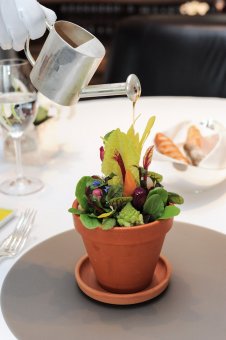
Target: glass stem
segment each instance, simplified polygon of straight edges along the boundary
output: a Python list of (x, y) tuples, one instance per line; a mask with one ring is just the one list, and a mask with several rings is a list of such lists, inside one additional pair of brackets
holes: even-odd
[(16, 161), (16, 168), (17, 180), (19, 180), (23, 178), (23, 173), (22, 162), (21, 145), (21, 138), (13, 138), (14, 147), (15, 151)]

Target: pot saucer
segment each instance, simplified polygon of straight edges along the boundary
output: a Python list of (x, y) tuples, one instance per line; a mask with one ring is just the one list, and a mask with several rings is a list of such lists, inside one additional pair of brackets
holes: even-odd
[(168, 285), (172, 270), (171, 265), (165, 256), (160, 256), (154, 273), (153, 279), (150, 285), (145, 289), (135, 293), (123, 294), (112, 293), (108, 291), (101, 287), (97, 280), (92, 266), (87, 255), (84, 255), (78, 262), (75, 268), (75, 277), (78, 285), (81, 290), (88, 296), (98, 301), (105, 303), (119, 305), (124, 305), (135, 304), (143, 302), (154, 298), (161, 294), (167, 287)]

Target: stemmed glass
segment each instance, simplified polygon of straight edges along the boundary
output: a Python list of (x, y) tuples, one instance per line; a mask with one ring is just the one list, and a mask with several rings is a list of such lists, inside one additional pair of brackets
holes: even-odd
[(31, 83), (29, 76), (30, 70), (30, 65), (25, 59), (5, 59), (0, 61), (0, 125), (6, 130), (13, 141), (15, 150), (16, 162), (16, 178), (7, 180), (0, 184), (0, 191), (5, 194), (12, 195), (27, 195), (38, 191), (43, 187), (43, 183), (38, 179), (25, 177), (23, 173), (21, 147), (21, 138), (24, 132), (34, 121), (36, 113), (35, 105), (37, 96), (34, 88)]

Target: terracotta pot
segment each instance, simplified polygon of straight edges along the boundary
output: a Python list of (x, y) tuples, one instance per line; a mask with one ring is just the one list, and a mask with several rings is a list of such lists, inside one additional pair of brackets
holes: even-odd
[[(103, 230), (100, 228), (90, 230), (83, 226), (78, 215), (73, 214), (74, 225), (82, 237), (84, 244), (98, 281), (103, 288), (109, 291), (117, 293), (130, 293), (137, 292), (145, 288), (151, 283), (155, 268), (157, 264), (166, 234), (172, 226), (173, 222), (173, 218), (166, 220), (159, 220), (148, 224), (131, 227), (115, 227), (110, 230)], [(77, 207), (77, 202), (75, 201), (72, 207)]]

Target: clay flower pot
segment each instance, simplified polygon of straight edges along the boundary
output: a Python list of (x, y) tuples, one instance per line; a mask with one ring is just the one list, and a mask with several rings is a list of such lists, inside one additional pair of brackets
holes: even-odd
[[(169, 231), (173, 223), (173, 218), (162, 220), (158, 220), (144, 225), (129, 227), (115, 227), (107, 231), (100, 228), (90, 230), (83, 226), (78, 215), (73, 214), (73, 218), (75, 227), (80, 234), (82, 238), (91, 263), (93, 267), (96, 277), (100, 285), (105, 289), (111, 292), (118, 293), (134, 293), (140, 291), (148, 286), (151, 282), (160, 254), (166, 233)], [(74, 201), (73, 207), (77, 208), (77, 201)]]

